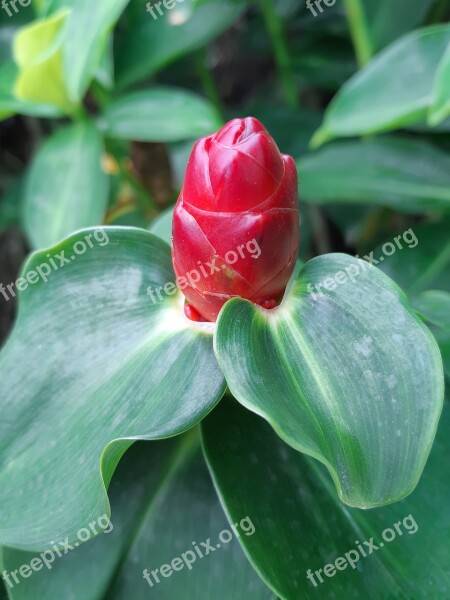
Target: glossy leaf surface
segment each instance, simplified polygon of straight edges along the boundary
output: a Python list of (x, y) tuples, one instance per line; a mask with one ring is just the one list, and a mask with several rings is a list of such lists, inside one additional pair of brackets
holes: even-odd
[[(178, 296), (165, 295), (159, 302), (156, 289), (174, 280), (169, 246), (146, 231), (129, 228), (85, 229), (47, 251), (33, 254), (25, 266), (20, 286), (19, 315), (14, 329), (0, 356), (0, 377), (6, 393), (1, 396), (0, 450), (0, 538), (3, 544), (32, 550), (48, 545), (50, 540), (73, 539), (77, 530), (99, 514), (108, 513), (108, 499), (105, 491), (120, 457), (133, 440), (170, 437), (186, 430), (201, 420), (221, 397), (224, 389), (224, 380), (213, 353), (210, 328), (190, 325), (180, 310)], [(149, 286), (155, 293), (155, 303), (147, 293)]]
[(324, 463), (332, 476), (341, 499), (349, 505), (365, 508), (394, 502), (409, 494), (417, 484), (432, 445), (443, 401), (443, 376), (442, 361), (436, 342), (424, 324), (417, 318), (400, 289), (376, 268), (343, 254), (332, 254), (315, 258), (305, 265), (279, 307), (270, 312), (238, 298), (229, 301), (220, 312), (215, 338), (215, 350), (231, 392), (245, 407), (264, 417), (288, 444)]

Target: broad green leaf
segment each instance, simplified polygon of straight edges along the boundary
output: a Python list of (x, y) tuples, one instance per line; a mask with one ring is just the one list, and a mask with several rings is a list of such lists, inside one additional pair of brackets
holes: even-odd
[[(450, 335), (448, 330), (443, 330), (441, 326), (448, 322), (444, 304), (438, 312), (433, 314), (432, 309), (436, 310), (436, 293), (440, 299), (448, 297), (450, 290), (450, 246), (449, 235), (450, 221), (446, 219), (439, 223), (428, 223), (415, 226), (409, 231), (408, 236), (412, 243), (409, 248), (396, 252), (381, 264), (380, 268), (399, 284), (407, 294), (413, 306), (417, 308), (425, 309), (426, 313), (419, 312), (437, 326), (431, 328), (433, 334), (437, 340), (442, 354), (446, 375), (450, 379)], [(374, 255), (379, 256), (379, 249), (375, 249)]]
[(288, 444), (324, 463), (330, 472), (342, 501), (350, 505), (365, 508), (391, 503), (408, 495), (418, 483), (433, 441), (443, 401), (443, 374), (441, 357), (433, 336), (412, 310), (400, 289), (377, 269), (364, 262), (342, 254), (320, 256), (308, 262), (294, 280), (280, 307), (270, 312), (239, 298), (229, 300), (219, 315), (215, 337), (215, 351), (231, 392), (248, 409), (264, 417)]
[(428, 117), (428, 121), (431, 126), (435, 126), (446, 120), (450, 114), (450, 43), (445, 53), (437, 70), (434, 86), (434, 94), (433, 101), (430, 107)]
[(18, 72), (17, 66), (12, 62), (9, 61), (0, 66), (0, 120), (7, 118), (12, 115), (18, 113), (32, 116), (43, 117), (57, 117), (62, 115), (61, 111), (53, 105), (33, 102), (19, 99), (15, 96), (13, 91)]
[[(138, 600), (167, 598), (175, 600), (185, 598), (212, 598), (219, 600), (228, 600), (232, 598), (245, 598), (251, 600), (264, 600), (275, 597), (258, 577), (244, 555), (238, 541), (225, 517), (202, 456), (198, 450), (186, 456), (167, 475), (165, 480), (154, 495), (151, 504), (107, 597), (112, 600), (126, 600), (130, 598)], [(164, 565), (170, 565), (174, 559), (180, 558), (184, 552), (187, 561), (192, 560), (191, 568), (186, 568), (185, 562), (179, 572), (172, 570), (167, 579), (156, 572), (157, 579), (150, 573)], [(251, 522), (243, 521), (248, 515), (244, 514), (234, 521), (238, 535), (247, 537), (251, 530)], [(143, 577), (143, 570), (148, 569), (150, 584)]]
[(172, 223), (174, 207), (172, 206), (167, 209), (152, 222), (149, 228), (149, 231), (170, 245), (172, 244)]
[(416, 311), (429, 322), (442, 328), (450, 331), (450, 293), (439, 290), (431, 290), (424, 292), (414, 299), (413, 305)]
[(426, 16), (434, 0), (398, 0), (394, 3), (390, 0), (362, 0), (363, 5), (372, 46), (376, 52), (402, 35), (407, 33), (424, 22)]
[(78, 0), (68, 20), (67, 29), (63, 51), (65, 79), (70, 99), (74, 102), (79, 102), (84, 95), (93, 76), (100, 63), (101, 57), (105, 50), (110, 32), (129, 0), (97, 0), (93, 2), (89, 0)]
[[(409, 247), (395, 253), (378, 266), (401, 287), (411, 299), (427, 289), (439, 289), (450, 293), (450, 243), (449, 239), (450, 221), (448, 218), (439, 223), (429, 223), (416, 225), (408, 231)], [(378, 248), (374, 252), (374, 256), (381, 256), (380, 252)]]
[(185, 318), (181, 308), (179, 294), (169, 296), (170, 287), (158, 302), (158, 290), (174, 279), (169, 246), (147, 231), (129, 228), (84, 229), (51, 249), (34, 253), (27, 262), (15, 289), (21, 288), (18, 319), (12, 333), (0, 356), (0, 378), (5, 392), (0, 399), (0, 457), (0, 540), (3, 545), (33, 550), (47, 546), (50, 540), (74, 540), (77, 530), (100, 514), (110, 513), (105, 489), (123, 452), (136, 439), (158, 439), (179, 434), (199, 422), (212, 408), (224, 392), (224, 381), (212, 349), (212, 324), (194, 324)]
[(103, 142), (93, 123), (86, 121), (60, 130), (45, 142), (36, 155), (28, 176), (24, 208), (24, 228), (33, 247), (40, 248), (54, 244), (70, 233), (81, 228), (101, 224), (108, 201), (108, 180), (101, 167), (101, 159), (103, 151)]
[[(246, 412), (235, 402), (223, 402), (202, 424), (205, 451), (221, 500), (231, 522), (248, 512), (255, 526), (255, 534), (249, 537), (241, 537), (241, 541), (256, 569), (282, 600), (315, 599), (337, 600), (370, 598), (427, 600), (431, 598), (447, 598), (450, 583), (448, 566), (450, 521), (448, 463), (450, 452), (450, 414), (447, 406), (437, 438), (419, 486), (407, 499), (386, 507), (364, 511), (347, 507), (339, 501), (321, 464), (287, 447), (263, 421)], [(334, 563), (340, 556), (339, 569), (327, 569), (330, 578), (324, 572), (325, 565)], [(310, 569), (316, 585), (306, 577)], [(321, 569), (322, 584), (314, 572)], [(353, 561), (354, 569), (346, 558), (346, 552)], [(368, 419), (367, 426), (375, 424)], [(377, 548), (370, 548), (371, 541)], [(365, 558), (358, 546), (366, 553)]]
[(189, 91), (175, 88), (163, 87), (155, 87), (148, 91), (133, 92), (116, 100), (109, 105), (99, 120), (99, 125), (106, 135), (111, 138), (141, 141), (162, 142), (170, 142), (196, 138), (213, 132), (222, 125), (221, 119), (212, 105), (206, 100)]
[(155, 20), (149, 12), (145, 12), (146, 5), (140, 1), (136, 2), (137, 17), (121, 35), (119, 31), (115, 55), (117, 87), (121, 88), (126, 87), (153, 74), (160, 69), (185, 54), (201, 48), (234, 23), (245, 9), (245, 2), (238, 0), (204, 0), (200, 3), (193, 0), (185, 0), (181, 3), (175, 3), (172, 9), (165, 9), (164, 4), (159, 5), (164, 15), (159, 14), (158, 9), (154, 7)]
[(63, 63), (62, 46), (66, 31), (66, 26), (70, 11), (65, 9), (45, 19), (36, 21), (22, 28), (15, 37), (14, 46), (14, 57), (19, 69), (19, 74), (15, 86), (15, 95), (21, 100), (52, 105), (64, 112), (70, 114), (76, 110), (76, 105), (70, 101), (63, 77)]
[[(50, 598), (94, 600), (104, 598), (114, 573), (120, 568), (121, 561), (134, 537), (135, 532), (140, 526), (140, 522), (171, 465), (185, 445), (185, 441), (180, 437), (153, 443), (143, 442), (135, 443), (126, 453), (120, 462), (114, 475), (108, 491), (111, 505), (111, 517), (109, 523), (106, 515), (98, 513), (92, 520), (93, 528), (86, 522), (78, 533), (80, 538), (87, 539), (86, 543), (74, 542), (72, 549), (63, 547), (60, 543), (65, 540), (53, 540), (62, 557), (52, 550), (54, 561), (50, 552), (45, 555), (48, 561), (39, 571), (33, 571), (30, 577), (25, 578), (16, 573), (19, 585), (11, 573), (23, 565), (29, 564), (35, 558), (40, 558), (40, 553), (4, 548), (0, 554), (0, 560), (9, 575), (8, 579), (13, 587), (8, 586), (12, 600), (27, 600), (39, 598)], [(87, 527), (90, 537), (83, 531)], [(138, 581), (139, 587), (143, 584)]]
[[(213, 598), (217, 600), (242, 597), (257, 600), (274, 598), (245, 557), (220, 505), (198, 445), (198, 432), (193, 431), (175, 440), (136, 444), (127, 452), (119, 465), (110, 487), (112, 531), (86, 543), (51, 563), (51, 571), (45, 568), (11, 588), (12, 600), (33, 600), (38, 597), (92, 600), (110, 600), (156, 598)], [(156, 573), (159, 583), (150, 575), (151, 586), (143, 577), (144, 570), (153, 571), (179, 557), (185, 552), (186, 563), (181, 559), (182, 569), (166, 578)], [(35, 554), (4, 549), (5, 566), (9, 573), (24, 564), (30, 563)], [(241, 529), (242, 516), (237, 522), (236, 530), (242, 536), (248, 537), (252, 530), (250, 521), (245, 520)], [(219, 535), (228, 540), (229, 534), (222, 534), (226, 529), (234, 538), (217, 549)], [(192, 558), (193, 540), (203, 557), (195, 552), (195, 563)], [(206, 540), (212, 540), (213, 550), (209, 549)]]
[(423, 141), (419, 140), (390, 137), (383, 137), (349, 142), (338, 142), (303, 157), (297, 163), (301, 183), (300, 192), (301, 196), (306, 202), (317, 203), (332, 203), (339, 202), (363, 204), (367, 203), (391, 207), (402, 212), (413, 213), (435, 210), (450, 212), (450, 158), (448, 154)]
[(378, 55), (363, 69), (348, 81), (333, 100), (326, 112), (324, 122), (313, 138), (312, 145), (316, 147), (333, 138), (343, 136), (352, 136), (386, 131), (402, 127), (424, 119), (433, 98), (433, 84), (437, 69), (450, 40), (450, 25), (437, 25), (416, 31), (401, 38)]

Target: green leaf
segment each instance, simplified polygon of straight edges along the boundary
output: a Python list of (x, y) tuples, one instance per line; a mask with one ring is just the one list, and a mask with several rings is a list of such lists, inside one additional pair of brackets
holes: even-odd
[(450, 330), (450, 293), (439, 290), (430, 290), (421, 294), (416, 298), (414, 299), (413, 306), (418, 313), (429, 322), (442, 328)]
[[(198, 432), (194, 431), (176, 439), (149, 443), (137, 443), (127, 452), (119, 465), (110, 487), (112, 531), (55, 560), (50, 571), (45, 568), (28, 579), (23, 579), (11, 590), (12, 600), (30, 600), (37, 597), (65, 598), (69, 587), (73, 598), (100, 600), (162, 598), (204, 598), (205, 586), (210, 586), (217, 600), (242, 597), (257, 600), (273, 598), (273, 595), (258, 577), (245, 557), (226, 519), (199, 449)], [(167, 580), (157, 572), (159, 583), (150, 575), (151, 586), (143, 577), (144, 568), (151, 572), (187, 552), (186, 561), (192, 560), (189, 570), (182, 559), (182, 570), (174, 571)], [(5, 566), (9, 573), (32, 560), (34, 554), (4, 548)], [(216, 542), (224, 530), (230, 531), (234, 539), (217, 549)], [(244, 530), (240, 528), (241, 516), (237, 523), (236, 532), (247, 537), (251, 532), (251, 522), (243, 521)], [(193, 540), (203, 557), (195, 553), (196, 561), (192, 561)], [(213, 550), (207, 546), (207, 540), (212, 540)], [(222, 534), (223, 538), (230, 539), (228, 534)], [(209, 554), (201, 543), (206, 543)]]
[[(439, 223), (429, 223), (417, 225), (409, 231), (413, 233), (410, 237), (410, 245), (407, 251), (396, 252), (380, 265), (381, 269), (399, 285), (406, 292), (411, 300), (420, 293), (428, 289), (439, 289), (450, 292), (450, 242), (448, 236), (450, 222), (448, 218)], [(380, 253), (376, 248), (374, 255), (379, 257)]]
[[(432, 323), (439, 325), (445, 325), (448, 317), (445, 313), (445, 304), (435, 313), (437, 307), (435, 299), (447, 297), (440, 294), (450, 293), (450, 243), (448, 235), (450, 221), (446, 219), (439, 223), (430, 223), (414, 226), (414, 233), (415, 241), (410, 235), (411, 243), (407, 251), (396, 252), (381, 264), (380, 268), (393, 279), (406, 291), (413, 306), (426, 311), (422, 314)], [(450, 332), (438, 326), (430, 328), (437, 340), (442, 354), (446, 375), (450, 378)], [(376, 257), (380, 254), (378, 249), (373, 252)]]
[(313, 203), (331, 203), (340, 202), (361, 204), (366, 203), (391, 207), (402, 212), (413, 213), (436, 210), (444, 210), (450, 213), (450, 158), (448, 154), (421, 140), (407, 139), (392, 137), (380, 137), (366, 140), (334, 143), (297, 161), (300, 178), (300, 193), (303, 200)]
[(450, 40), (450, 25), (437, 25), (416, 31), (403, 37), (378, 55), (363, 69), (354, 76), (343, 86), (326, 111), (324, 122), (313, 138), (311, 145), (316, 147), (335, 137), (359, 135), (386, 131), (402, 127), (424, 119), (433, 98), (433, 82), (440, 62)]
[(449, 117), (450, 113), (450, 43), (438, 67), (435, 79), (433, 101), (430, 107), (428, 117), (428, 123), (432, 126), (439, 125)]
[(373, 48), (377, 51), (418, 26), (423, 22), (434, 0), (398, 0), (394, 3), (390, 0), (362, 0), (366, 16), (366, 20)]
[(102, 171), (101, 160), (104, 149), (101, 137), (92, 122), (86, 121), (60, 130), (45, 142), (36, 155), (28, 176), (24, 209), (24, 226), (29, 239), (34, 248), (41, 248), (54, 244), (70, 233), (84, 227), (101, 224), (108, 201), (108, 184), (107, 175)]
[[(246, 412), (235, 402), (223, 402), (202, 424), (205, 451), (221, 500), (231, 522), (248, 512), (255, 526), (255, 535), (240, 538), (246, 552), (265, 581), (284, 600), (312, 599), (413, 598), (417, 600), (447, 597), (450, 581), (448, 568), (449, 540), (445, 533), (450, 529), (449, 484), (448, 472), (450, 413), (446, 406), (436, 441), (422, 479), (414, 493), (405, 500), (386, 507), (363, 511), (346, 507), (338, 499), (322, 465), (286, 446), (263, 421)], [(357, 552), (349, 558), (359, 558), (352, 569), (348, 561), (328, 577), (323, 572), (324, 567), (353, 550)], [(306, 577), (309, 569), (313, 573), (320, 569), (323, 583), (314, 575), (316, 586)], [(358, 544), (366, 553), (366, 558), (358, 549)], [(374, 426), (378, 423), (368, 419), (367, 423)], [(378, 549), (370, 549), (371, 540)]]
[(76, 106), (70, 101), (64, 81), (63, 72), (63, 60), (62, 47), (70, 10), (64, 9), (47, 18), (33, 22), (20, 30), (14, 39), (14, 57), (19, 69), (19, 74), (15, 86), (15, 94), (20, 100), (53, 105), (65, 113), (71, 114), (76, 110)]
[(62, 115), (61, 110), (50, 104), (43, 104), (25, 100), (18, 99), (14, 94), (13, 90), (18, 73), (18, 67), (12, 62), (7, 62), (0, 66), (0, 120), (7, 118), (15, 113), (19, 113), (31, 116), (42, 117), (57, 117)]
[[(53, 541), (63, 556), (59, 557), (54, 551), (54, 561), (49, 563), (49, 568), (45, 565), (38, 571), (33, 571), (30, 577), (24, 578), (17, 574), (19, 585), (14, 579), (13, 575), (8, 576), (13, 588), (8, 585), (12, 600), (29, 600), (35, 598), (65, 598), (69, 587), (73, 598), (93, 600), (103, 598), (113, 576), (120, 565), (147, 509), (151, 505), (155, 492), (185, 443), (181, 437), (155, 443), (137, 442), (128, 450), (118, 466), (108, 491), (111, 504), (111, 517), (110, 521), (99, 513), (92, 519), (93, 531), (86, 522), (82, 529), (86, 527), (90, 533), (89, 540), (66, 553), (59, 539)], [(40, 554), (9, 548), (2, 548), (2, 564), (9, 574), (23, 565), (28, 564)], [(86, 539), (87, 534), (80, 531), (80, 537)], [(49, 552), (46, 556), (49, 561), (53, 558)], [(143, 587), (139, 577), (139, 587)]]
[(209, 102), (193, 93), (182, 89), (161, 87), (155, 87), (148, 91), (140, 91), (131, 93), (116, 100), (109, 105), (99, 120), (99, 126), (104, 132), (106, 136), (117, 139), (157, 142), (170, 142), (196, 138), (209, 134), (221, 127), (222, 123), (220, 117), (215, 109)]
[(73, 8), (74, 0), (32, 0), (34, 7), (36, 13), (41, 17), (46, 17), (55, 13), (61, 9), (66, 8)]
[(245, 8), (245, 3), (238, 0), (204, 0), (200, 3), (193, 0), (184, 0), (181, 4), (177, 3), (171, 10), (167, 10), (161, 4), (162, 16), (156, 11), (157, 19), (153, 18), (149, 12), (145, 12), (146, 5), (140, 1), (136, 3), (137, 9), (137, 17), (121, 36), (119, 32), (115, 56), (117, 87), (123, 88), (148, 77), (178, 58), (207, 44), (236, 21)]
[(129, 0), (117, 0), (113, 3), (109, 0), (96, 0), (93, 4), (92, 0), (77, 0), (76, 9), (72, 11), (68, 23), (63, 52), (65, 77), (70, 99), (77, 104), (82, 99), (94, 74), (100, 63), (101, 57), (105, 50), (110, 32)]
[(172, 222), (173, 216), (174, 206), (171, 206), (158, 216), (151, 224), (149, 228), (149, 231), (170, 245), (172, 244)]
[(323, 462), (330, 472), (342, 501), (350, 505), (366, 508), (395, 502), (410, 493), (418, 482), (432, 444), (442, 406), (444, 392), (442, 362), (436, 342), (427, 328), (410, 309), (402, 291), (376, 268), (343, 254), (316, 257), (304, 266), (279, 308), (270, 312), (239, 298), (230, 300), (220, 312), (215, 338), (215, 351), (231, 392), (248, 409), (264, 417), (287, 444)]
[[(144, 520), (108, 596), (112, 599), (132, 598), (138, 600), (168, 598), (213, 598), (218, 600), (243, 597), (252, 600), (266, 600), (274, 596), (259, 579), (246, 558), (226, 519), (201, 454), (198, 449), (180, 459), (157, 490)], [(152, 586), (143, 579), (143, 569), (151, 571), (171, 562), (186, 552), (190, 552), (187, 559), (195, 558), (190, 570), (184, 567), (178, 572), (173, 571), (167, 579), (157, 574), (159, 583), (150, 575)], [(242, 515), (234, 523), (239, 534), (245, 536), (244, 528), (249, 532), (246, 521), (240, 529), (240, 523), (248, 515)], [(202, 543), (210, 544), (208, 555)], [(203, 556), (196, 556), (196, 546)], [(221, 540), (230, 540), (226, 544)]]
[(102, 86), (108, 90), (112, 90), (114, 87), (114, 69), (113, 46), (113, 39), (114, 38), (110, 37), (102, 54), (100, 60), (99, 64), (95, 72), (95, 78)]
[[(14, 329), (0, 356), (0, 379), (6, 391), (0, 398), (0, 457), (0, 539), (3, 545), (33, 550), (47, 546), (50, 540), (73, 540), (78, 529), (100, 514), (110, 514), (105, 489), (122, 454), (135, 439), (158, 439), (179, 434), (196, 424), (211, 410), (224, 392), (224, 381), (212, 349), (212, 324), (194, 324), (185, 318), (180, 306), (180, 295), (162, 295), (163, 301), (158, 301), (157, 289), (174, 280), (169, 246), (147, 231), (129, 228), (84, 229), (51, 249), (32, 254), (16, 287), (21, 289), (18, 318)], [(148, 287), (154, 293), (155, 303), (150, 297)]]

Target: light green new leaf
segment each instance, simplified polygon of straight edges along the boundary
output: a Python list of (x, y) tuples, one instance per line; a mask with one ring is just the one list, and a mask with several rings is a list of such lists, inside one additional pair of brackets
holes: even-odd
[[(445, 408), (442, 422), (422, 479), (414, 493), (404, 500), (386, 507), (363, 511), (347, 507), (339, 501), (326, 473), (320, 464), (286, 446), (263, 421), (246, 412), (235, 402), (223, 402), (202, 424), (205, 452), (225, 509), (232, 522), (243, 514), (249, 514), (255, 526), (255, 535), (241, 538), (241, 542), (257, 570), (282, 600), (360, 600), (364, 598), (428, 600), (432, 598), (447, 598), (450, 587), (450, 575), (448, 567), (450, 518), (448, 464), (450, 453), (450, 408)], [(308, 570), (314, 579), (308, 579)]]
[(60, 130), (45, 142), (36, 155), (33, 162), (28, 176), (24, 208), (24, 226), (29, 239), (34, 248), (40, 248), (54, 244), (69, 234), (84, 227), (102, 224), (108, 201), (108, 180), (100, 165), (103, 151), (103, 140), (92, 122), (86, 121)]
[(297, 163), (301, 186), (301, 197), (307, 202), (316, 203), (331, 203), (340, 202), (361, 204), (366, 203), (391, 207), (404, 213), (418, 213), (435, 210), (450, 212), (450, 158), (448, 154), (420, 140), (391, 137), (382, 137), (358, 141), (346, 142), (336, 142), (318, 151), (302, 157)]
[(115, 59), (117, 74), (117, 87), (123, 88), (150, 76), (171, 62), (187, 53), (201, 48), (234, 23), (246, 8), (246, 3), (241, 0), (204, 0), (200, 3), (193, 0), (183, 0), (183, 2), (172, 2), (174, 8), (166, 9), (162, 3), (159, 7), (164, 14), (160, 15), (157, 8), (153, 6), (156, 19), (147, 10), (147, 4), (139, 0), (135, 4), (136, 16), (124, 32), (118, 32)]
[(437, 70), (434, 86), (434, 94), (433, 101), (430, 107), (428, 117), (428, 121), (431, 126), (437, 126), (450, 116), (450, 43), (445, 53)]
[[(185, 318), (179, 305), (180, 297), (163, 294), (159, 302), (157, 289), (174, 280), (169, 247), (147, 231), (129, 228), (84, 229), (51, 249), (32, 254), (16, 287), (21, 289), (18, 318), (14, 329), (0, 356), (0, 378), (4, 391), (0, 400), (0, 540), (3, 545), (35, 550), (47, 546), (51, 540), (74, 540), (76, 531), (101, 514), (110, 512), (105, 489), (120, 457), (133, 440), (170, 437), (186, 430), (200, 421), (218, 401), (224, 390), (224, 381), (212, 349), (211, 325), (194, 325)], [(148, 287), (154, 292), (155, 303), (148, 294)]]
[(312, 145), (316, 147), (335, 137), (359, 135), (386, 131), (402, 127), (424, 119), (433, 100), (433, 84), (439, 64), (450, 41), (450, 25), (437, 25), (416, 31), (401, 38), (375, 57), (368, 65), (349, 80), (338, 93), (326, 111), (324, 122), (313, 138)]
[[(198, 432), (193, 431), (180, 438), (150, 443), (139, 442), (128, 450), (118, 467), (110, 487), (112, 531), (86, 543), (53, 562), (51, 572), (45, 568), (26, 579), (21, 578), (11, 591), (12, 600), (34, 600), (38, 598), (60, 598), (78, 600), (120, 600), (197, 598), (223, 600), (245, 596), (249, 600), (264, 600), (275, 597), (258, 577), (243, 553), (238, 541), (234, 539), (219, 549), (214, 544), (222, 531), (230, 529), (212, 484), (198, 446)], [(182, 569), (166, 578), (157, 573), (159, 584), (151, 576), (152, 588), (143, 577), (143, 569), (155, 570), (179, 557), (184, 552), (188, 552), (187, 561), (191, 560), (191, 570), (182, 561)], [(31, 561), (36, 555), (4, 548), (3, 557), (8, 573)], [(238, 527), (243, 515), (237, 522), (239, 534), (247, 538), (252, 529), (244, 522), (245, 532)], [(208, 555), (200, 543), (212, 539), (214, 546)], [(195, 553), (196, 561), (192, 561), (193, 540), (204, 558)]]
[(442, 405), (444, 391), (442, 362), (436, 342), (427, 328), (408, 306), (406, 298), (399, 288), (376, 268), (343, 254), (316, 257), (304, 266), (279, 308), (270, 312), (241, 299), (231, 299), (220, 312), (215, 337), (215, 350), (231, 392), (245, 407), (264, 417), (287, 443), (324, 463), (330, 472), (343, 502), (353, 506), (367, 508), (397, 501), (411, 492), (418, 482), (433, 441)]
[(99, 126), (104, 132), (106, 136), (117, 139), (157, 142), (171, 142), (197, 138), (213, 132), (222, 126), (220, 117), (214, 107), (206, 100), (188, 91), (176, 88), (156, 87), (146, 91), (140, 91), (131, 93), (116, 100), (109, 105), (99, 120)]
[(95, 0), (78, 0), (75, 8), (72, 12), (68, 21), (63, 53), (65, 79), (70, 99), (74, 102), (78, 102), (82, 99), (93, 76), (100, 63), (101, 57), (105, 50), (110, 32), (129, 0)]
[(64, 9), (45, 19), (35, 21), (21, 29), (16, 36), (14, 42), (14, 57), (19, 69), (19, 74), (15, 86), (15, 94), (20, 100), (53, 105), (65, 113), (71, 114), (76, 110), (76, 106), (69, 98), (63, 75), (63, 61), (62, 48), (66, 30), (67, 20), (70, 14), (70, 10)]
[(39, 117), (57, 117), (62, 115), (61, 111), (56, 107), (50, 104), (44, 104), (18, 99), (14, 94), (14, 87), (19, 70), (13, 61), (9, 61), (0, 66), (0, 120), (7, 118), (12, 115), (17, 113)]

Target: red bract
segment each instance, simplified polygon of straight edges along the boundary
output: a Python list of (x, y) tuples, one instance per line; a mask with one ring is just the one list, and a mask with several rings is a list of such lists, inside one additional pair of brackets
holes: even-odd
[(298, 184), (295, 163), (291, 157), (280, 153), (272, 137), (257, 119), (250, 118), (231, 120), (216, 134), (200, 139), (195, 145), (188, 163), (183, 188), (175, 208), (173, 222), (173, 262), (178, 284), (190, 304), (207, 320), (215, 321), (223, 304), (234, 295), (272, 309), (281, 299), (295, 264), (299, 246)]

